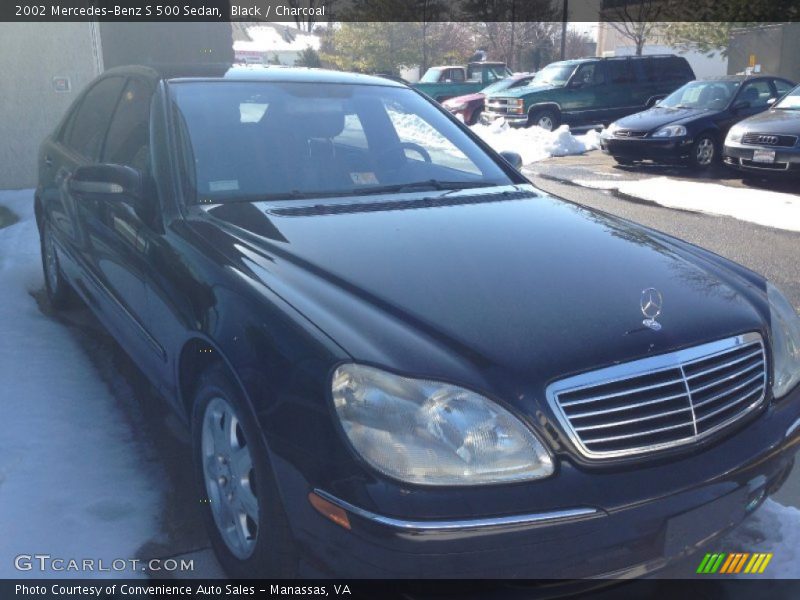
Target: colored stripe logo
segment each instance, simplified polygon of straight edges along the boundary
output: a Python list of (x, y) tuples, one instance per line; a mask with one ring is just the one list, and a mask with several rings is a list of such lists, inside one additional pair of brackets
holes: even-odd
[(736, 574), (740, 573), (753, 574), (760, 574), (764, 572), (767, 566), (773, 557), (773, 553), (708, 553), (704, 557), (697, 569), (696, 573), (701, 574)]

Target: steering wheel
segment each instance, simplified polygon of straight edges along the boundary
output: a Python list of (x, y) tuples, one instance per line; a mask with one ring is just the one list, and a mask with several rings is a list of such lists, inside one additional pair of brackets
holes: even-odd
[(411, 150), (417, 153), (422, 157), (424, 162), (431, 163), (432, 161), (430, 154), (423, 146), (413, 142), (400, 142), (378, 152), (376, 158), (378, 162), (387, 154), (397, 149), (405, 150), (406, 149)]

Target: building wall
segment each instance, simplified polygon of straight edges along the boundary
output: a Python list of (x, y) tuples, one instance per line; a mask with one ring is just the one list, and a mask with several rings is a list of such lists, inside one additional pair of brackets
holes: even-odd
[(754, 63), (762, 72), (785, 77), (795, 82), (800, 81), (800, 23), (788, 23), (777, 25), (768, 25), (736, 30), (731, 32), (728, 69), (731, 74), (743, 72), (750, 66), (751, 56)]
[[(83, 87), (102, 71), (102, 63), (100, 43), (95, 23), (24, 22), (20, 23), (0, 23), (0, 157), (0, 189), (35, 187), (37, 153), (39, 144), (51, 131)], [(55, 91), (54, 77), (69, 78), (70, 91)]]

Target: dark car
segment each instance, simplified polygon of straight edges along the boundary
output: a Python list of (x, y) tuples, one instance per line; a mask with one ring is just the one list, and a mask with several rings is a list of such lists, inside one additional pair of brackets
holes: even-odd
[[(723, 152), (725, 164), (729, 165), (746, 173), (769, 174), (785, 174), (796, 175), (800, 173), (800, 85), (787, 93), (767, 111), (742, 121), (730, 129), (726, 138)], [(779, 95), (788, 90), (778, 88)]]
[(627, 165), (642, 161), (683, 164), (700, 169), (709, 168), (720, 160), (723, 141), (730, 127), (739, 121), (767, 109), (773, 101), (794, 84), (784, 79), (770, 76), (735, 76), (696, 80), (686, 84), (650, 109), (616, 121), (601, 135), (601, 148), (612, 156), (618, 163)]
[(191, 428), (198, 495), (213, 546), (225, 570), (236, 576), (572, 577), (645, 573), (696, 549), (743, 519), (785, 481), (800, 441), (800, 319), (783, 294), (759, 275), (697, 247), (616, 217), (545, 195), (461, 123), (421, 93), (385, 79), (319, 70), (192, 67), (183, 70), (111, 69), (89, 86), (41, 148), (35, 200), (47, 294), (54, 307), (63, 306), (73, 291), (84, 300)]
[(685, 83), (696, 78), (685, 58), (673, 55), (651, 55), (649, 56), (578, 59), (552, 63), (537, 73), (529, 86), (522, 88), (487, 94), (486, 108), (480, 119), (487, 123), (500, 118), (515, 126), (537, 126), (551, 131), (563, 124), (574, 126), (589, 126), (606, 123), (649, 107)]
[(455, 115), (460, 115), (464, 122), (471, 126), (477, 123), (484, 108), (484, 104), (486, 95), (500, 92), (504, 90), (520, 88), (527, 86), (534, 77), (534, 73), (518, 73), (493, 83), (483, 89), (479, 92), (456, 97), (445, 100), (442, 104), (448, 111)]

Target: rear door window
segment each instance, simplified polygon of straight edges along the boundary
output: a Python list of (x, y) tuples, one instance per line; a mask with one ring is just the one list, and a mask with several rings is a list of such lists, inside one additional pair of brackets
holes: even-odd
[(792, 84), (787, 81), (780, 79), (775, 79), (774, 83), (776, 90), (777, 98), (781, 98), (794, 87)]
[(64, 143), (74, 151), (90, 160), (95, 161), (99, 158), (101, 148), (109, 123), (112, 114), (115, 108), (125, 81), (123, 77), (110, 77), (102, 80), (93, 86), (85, 96), (73, 119), (65, 132)]
[(630, 60), (625, 59), (621, 60), (610, 60), (606, 62), (607, 78), (609, 83), (614, 84), (627, 84), (635, 81), (635, 77), (629, 61)]
[(150, 86), (143, 81), (136, 79), (131, 79), (126, 86), (119, 101), (110, 126), (103, 151), (103, 162), (126, 165), (146, 172), (149, 163), (149, 126), (150, 104), (152, 93)]

